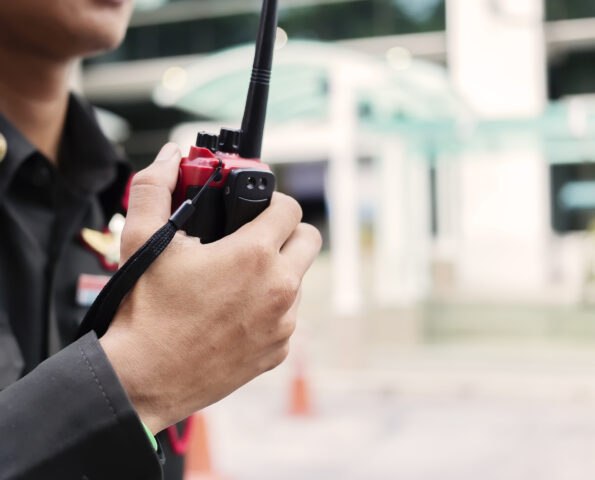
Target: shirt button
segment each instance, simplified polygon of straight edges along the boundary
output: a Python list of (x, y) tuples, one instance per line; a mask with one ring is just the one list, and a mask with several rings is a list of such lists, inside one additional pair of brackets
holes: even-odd
[(5, 138), (0, 132), (0, 163), (3, 161), (6, 155), (7, 151), (7, 143)]

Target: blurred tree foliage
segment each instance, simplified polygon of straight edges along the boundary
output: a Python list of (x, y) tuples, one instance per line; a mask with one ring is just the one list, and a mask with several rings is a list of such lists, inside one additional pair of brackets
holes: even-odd
[(595, 17), (595, 0), (546, 0), (546, 16), (547, 20), (556, 20), (573, 19), (591, 17)]

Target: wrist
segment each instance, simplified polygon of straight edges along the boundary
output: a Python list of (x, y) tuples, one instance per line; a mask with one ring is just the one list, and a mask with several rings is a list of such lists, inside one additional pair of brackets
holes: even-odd
[(147, 377), (144, 372), (143, 360), (136, 354), (138, 347), (129, 343), (123, 334), (108, 332), (99, 341), (119, 380), (130, 400), (141, 421), (150, 432), (154, 435), (166, 428), (168, 424), (162, 417), (157, 398), (151, 394), (154, 380)]

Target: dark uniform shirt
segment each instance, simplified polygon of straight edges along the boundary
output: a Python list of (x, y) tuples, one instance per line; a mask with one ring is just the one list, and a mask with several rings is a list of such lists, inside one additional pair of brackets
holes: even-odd
[[(134, 409), (94, 334), (90, 334), (75, 342), (76, 333), (87, 307), (76, 303), (77, 284), (81, 274), (102, 275), (109, 274), (98, 256), (85, 246), (80, 237), (83, 227), (102, 231), (113, 215), (122, 208), (121, 202), (130, 172), (100, 131), (90, 108), (71, 96), (58, 167), (53, 165), (0, 114), (0, 193), (0, 479), (26, 478), (87, 479), (158, 479), (161, 475), (159, 456), (155, 454)], [(168, 459), (170, 472), (165, 475), (169, 479), (181, 478), (181, 459)]]

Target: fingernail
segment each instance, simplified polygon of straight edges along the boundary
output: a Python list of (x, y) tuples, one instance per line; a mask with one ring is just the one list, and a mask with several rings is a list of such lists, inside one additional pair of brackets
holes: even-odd
[(178, 151), (177, 145), (173, 143), (169, 143), (164, 146), (156, 157), (155, 162), (159, 162), (168, 161), (177, 155)]

